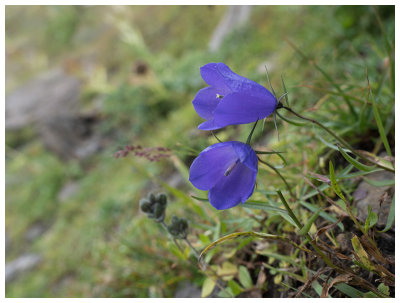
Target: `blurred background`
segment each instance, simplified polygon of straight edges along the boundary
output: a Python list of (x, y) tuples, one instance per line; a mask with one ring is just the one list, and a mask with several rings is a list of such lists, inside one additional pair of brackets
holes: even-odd
[[(138, 201), (149, 192), (165, 191), (170, 198), (166, 217), (175, 214), (188, 218), (191, 230), (189, 239), (198, 250), (225, 232), (251, 228), (254, 221), (233, 221), (245, 213), (242, 208), (218, 213), (210, 205), (191, 199), (189, 194), (196, 192), (187, 180), (187, 170), (196, 154), (216, 140), (210, 133), (197, 130), (197, 125), (203, 121), (195, 112), (191, 103), (197, 91), (205, 86), (198, 69), (208, 62), (224, 62), (239, 74), (266, 85), (266, 65), (278, 95), (283, 93), (280, 76), (284, 75), (292, 105), (301, 111), (314, 105), (326, 95), (313, 87), (326, 87), (321, 75), (289, 45), (288, 40), (325, 68), (340, 85), (349, 85), (350, 89), (365, 84), (365, 64), (369, 66), (371, 82), (376, 82), (385, 66), (384, 43), (376, 16), (394, 33), (394, 8), (387, 5), (375, 8), (364, 6), (210, 6), (6, 6), (6, 102), (5, 107), (6, 149), (6, 297), (153, 297), (198, 296), (204, 277), (194, 262), (188, 262), (189, 252), (184, 255), (175, 249), (162, 228), (139, 211)], [(278, 143), (272, 121), (267, 121), (264, 132), (255, 134), (259, 145), (275, 144), (295, 150), (294, 162), (304, 166), (304, 154), (316, 147), (307, 139), (299, 145), (281, 129), (283, 138)], [(158, 161), (138, 156), (116, 159), (113, 154), (127, 145), (139, 145), (150, 148), (165, 147), (171, 150), (169, 157)], [(229, 127), (217, 133), (220, 139), (245, 140), (251, 126)], [(327, 110), (324, 121), (332, 118)], [(280, 180), (268, 180), (271, 185)]]

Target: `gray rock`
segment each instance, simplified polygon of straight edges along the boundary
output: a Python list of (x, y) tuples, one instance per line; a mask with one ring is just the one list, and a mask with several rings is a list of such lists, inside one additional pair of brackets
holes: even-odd
[(50, 117), (76, 112), (78, 108), (78, 102), (80, 91), (80, 81), (76, 78), (64, 72), (64, 69), (55, 69), (44, 74), (33, 80), (24, 86), (19, 88), (6, 96), (5, 105), (5, 126), (7, 130), (18, 129), (45, 121)]
[(34, 254), (25, 254), (20, 256), (16, 259), (12, 261), (5, 264), (5, 282), (9, 282), (14, 279), (18, 276), (25, 272), (30, 270), (37, 266), (42, 259), (40, 255)]
[(44, 224), (40, 223), (35, 223), (37, 224), (32, 225), (26, 232), (24, 236), (27, 241), (33, 241), (44, 233), (47, 229), (47, 228)]
[[(378, 223), (377, 224), (381, 226), (385, 226), (386, 224), (394, 192), (394, 186), (387, 186), (377, 187), (369, 184), (365, 181), (362, 181), (354, 192), (353, 194), (355, 205), (358, 211), (357, 215), (361, 219), (365, 221), (367, 217), (368, 213), (368, 206), (370, 205), (373, 212), (377, 213), (379, 217)], [(394, 175), (392, 173), (385, 171), (373, 173), (367, 176), (368, 179), (376, 181), (389, 180), (394, 178)], [(394, 231), (394, 223), (392, 228)]]
[(177, 290), (175, 293), (174, 297), (177, 298), (201, 298), (201, 289), (192, 284), (188, 283), (190, 282), (186, 282), (184, 283), (179, 285)]
[(101, 137), (93, 133), (93, 127), (96, 121), (96, 116), (70, 115), (63, 115), (61, 116), (54, 116), (46, 119), (43, 123), (40, 129), (40, 134), (46, 148), (57, 154), (64, 159), (70, 159), (74, 158), (79, 159), (83, 159), (99, 150), (101, 143)]

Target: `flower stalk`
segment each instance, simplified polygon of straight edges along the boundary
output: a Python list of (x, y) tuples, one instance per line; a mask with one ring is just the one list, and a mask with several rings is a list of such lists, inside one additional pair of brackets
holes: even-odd
[(290, 186), (287, 182), (286, 180), (279, 171), (278, 169), (277, 169), (272, 165), (265, 161), (264, 161), (258, 157), (258, 160), (263, 164), (267, 166), (276, 172), (276, 173), (282, 180), (287, 188), (289, 192), (289, 193), (293, 199), (296, 199), (296, 197), (294, 193), (292, 191)]

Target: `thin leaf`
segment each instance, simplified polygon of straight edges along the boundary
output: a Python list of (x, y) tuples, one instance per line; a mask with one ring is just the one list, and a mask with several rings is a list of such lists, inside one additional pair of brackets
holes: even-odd
[(377, 167), (373, 166), (368, 166), (361, 163), (350, 156), (338, 145), (337, 148), (338, 146), (339, 151), (346, 160), (351, 164), (360, 170), (369, 172), (375, 169)]
[(362, 171), (354, 172), (356, 173), (344, 174), (340, 173), (340, 174), (336, 176), (337, 180), (353, 178), (370, 174), (375, 172), (379, 172), (384, 170), (380, 168), (377, 168), (373, 170), (368, 172)]
[(322, 193), (325, 189), (329, 188), (329, 185), (325, 183), (323, 184), (318, 187), (319, 191), (318, 190), (314, 189), (305, 195), (300, 198), (302, 200), (307, 200), (316, 195), (320, 193), (318, 192), (321, 191)]
[(391, 156), (392, 156), (391, 148), (390, 148), (385, 131), (384, 127), (383, 126), (382, 121), (380, 116), (379, 111), (377, 107), (375, 98), (372, 94), (372, 92), (371, 92), (373, 108), (373, 111), (374, 115), (377, 125), (380, 136), (385, 148), (388, 155)]
[(387, 296), (391, 295), (390, 294), (390, 290), (389, 287), (384, 284), (385, 283), (380, 283), (377, 288), (378, 288), (379, 291)]
[[(351, 240), (354, 251), (353, 253), (361, 267), (363, 267), (368, 270), (371, 271), (375, 270), (375, 266), (371, 262), (367, 253), (363, 247), (359, 239), (355, 234)], [(355, 259), (355, 263), (357, 263), (356, 261)]]
[(263, 265), (264, 267), (282, 274), (285, 275), (289, 276), (303, 283), (305, 283), (306, 279), (299, 275), (289, 271), (285, 268), (285, 269), (276, 268), (266, 263), (263, 263)]
[(269, 74), (266, 64), (265, 66), (267, 78), (267, 80), (269, 84), (270, 88), (272, 92), (276, 99), (276, 94), (271, 84), (269, 76)]
[(267, 212), (272, 211), (287, 214), (287, 211), (278, 207), (271, 206), (267, 204), (264, 202), (259, 201), (255, 201), (249, 200), (251, 201), (247, 201), (243, 204), (241, 204), (242, 207), (247, 208), (258, 209), (263, 210)]
[(362, 298), (364, 294), (355, 288), (347, 284), (343, 283), (337, 283), (339, 284), (332, 286), (342, 292), (344, 294), (350, 297), (351, 298)]
[[(365, 151), (361, 150), (356, 151), (361, 155), (362, 155), (378, 165), (380, 165), (380, 167), (390, 171), (394, 173), (394, 166), (392, 162), (387, 160), (372, 153)], [(394, 158), (392, 157), (393, 160), (394, 162)]]
[(375, 225), (378, 221), (378, 217), (376, 213), (372, 211), (372, 209), (370, 205), (368, 205), (368, 214), (365, 223), (365, 231), (367, 231)]
[(277, 132), (278, 141), (280, 141), (279, 138), (279, 131), (277, 125), (276, 115), (276, 111), (274, 111), (273, 116), (275, 128)]
[(244, 288), (249, 288), (253, 287), (253, 282), (250, 274), (247, 268), (246, 267), (241, 265), (240, 267), (239, 265), (238, 276), (239, 280), (241, 284), (242, 284)]
[(306, 235), (309, 231), (311, 227), (314, 222), (318, 217), (320, 213), (321, 209), (320, 209), (316, 211), (306, 223), (300, 230), (299, 233), (302, 236)]
[(280, 154), (285, 152), (257, 152), (256, 150), (256, 154), (275, 154), (283, 161), (283, 165), (275, 166), (274, 167), (278, 169), (285, 168), (283, 167), (287, 166), (287, 162), (288, 163), (284, 156)]
[(204, 202), (208, 202), (209, 201), (208, 198), (203, 198), (191, 195), (192, 198), (199, 201)]
[(215, 287), (216, 283), (212, 278), (208, 277), (209, 278), (206, 278), (204, 282), (203, 281), (201, 296), (203, 298), (207, 297), (211, 294)]
[(346, 201), (346, 199), (341, 191), (339, 186), (335, 177), (334, 167), (331, 161), (329, 163), (329, 169), (331, 184), (331, 186), (337, 195), (344, 201)]
[[(339, 151), (339, 149), (337, 145), (332, 144), (328, 142), (324, 139), (316, 132), (315, 133), (317, 138), (328, 147), (334, 150)], [(342, 149), (347, 152), (351, 152), (351, 151), (347, 149)]]
[(378, 187), (391, 186), (395, 185), (395, 179), (383, 180), (374, 180), (364, 177), (363, 176), (363, 180), (364, 180), (369, 184)]
[(312, 286), (316, 293), (320, 296), (321, 296), (323, 288), (317, 281), (314, 281), (312, 284)]
[(218, 297), (223, 298), (233, 298), (234, 296), (230, 287), (226, 287), (226, 288), (221, 290), (218, 294)]
[(236, 282), (233, 280), (229, 280), (228, 282), (228, 286), (229, 286), (232, 292), (235, 297), (239, 295), (239, 294), (243, 292), (243, 288)]
[(290, 106), (289, 101), (288, 94), (284, 81), (283, 77), (281, 74), (281, 79), (283, 88), (285, 93), (285, 100), (288, 106)]

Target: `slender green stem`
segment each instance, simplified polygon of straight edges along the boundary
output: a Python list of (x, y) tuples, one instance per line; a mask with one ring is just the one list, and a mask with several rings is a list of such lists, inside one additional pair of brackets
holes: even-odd
[(257, 120), (253, 126), (253, 127), (247, 139), (246, 144), (250, 145), (251, 139), (254, 131), (256, 127), (259, 120), (257, 118)]
[(166, 223), (163, 221), (160, 222), (160, 223), (164, 228), (167, 232), (168, 234), (172, 239), (175, 244), (182, 253), (183, 251), (181, 247), (173, 236), (169, 233)]
[(363, 155), (359, 153), (348, 143), (343, 139), (338, 136), (332, 131), (321, 123), (313, 119), (305, 117), (295, 112), (290, 108), (284, 106), (281, 108), (283, 108), (290, 112), (296, 116), (302, 119), (310, 122), (317, 125), (323, 129), (327, 132), (337, 140), (344, 146), (350, 150), (353, 154), (364, 160), (381, 168), (394, 173), (394, 169), (392, 169), (388, 167), (380, 165), (380, 164), (369, 159)]
[(192, 251), (195, 255), (197, 259), (199, 258), (199, 254), (195, 247), (193, 246), (187, 238), (186, 236), (184, 239), (183, 237), (183, 239), (191, 249)]
[(278, 176), (282, 179), (286, 186), (292, 198), (296, 199), (296, 197), (293, 193), (290, 186), (287, 182), (286, 180), (281, 174), (278, 169), (277, 169), (272, 165), (267, 162), (266, 162), (262, 160), (258, 157), (258, 160), (262, 163), (270, 168), (275, 171)]
[[(333, 268), (337, 268), (337, 266), (333, 264), (331, 260), (321, 251), (317, 245), (315, 245), (310, 235), (307, 233), (305, 236), (311, 245), (314, 249), (321, 257), (325, 262), (327, 265)], [(289, 206), (286, 200), (282, 194), (279, 190), (277, 192), (289, 215), (292, 218), (299, 229), (302, 229), (302, 225), (295, 214), (293, 212)]]

